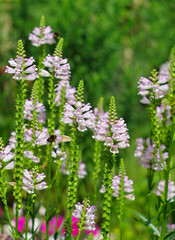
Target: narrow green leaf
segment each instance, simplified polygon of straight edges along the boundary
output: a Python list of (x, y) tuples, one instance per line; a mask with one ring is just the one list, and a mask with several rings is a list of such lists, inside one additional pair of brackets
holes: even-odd
[(136, 216), (141, 219), (143, 224), (154, 231), (155, 234), (159, 237), (160, 237), (160, 233), (158, 229), (144, 216), (135, 210), (133, 211)]

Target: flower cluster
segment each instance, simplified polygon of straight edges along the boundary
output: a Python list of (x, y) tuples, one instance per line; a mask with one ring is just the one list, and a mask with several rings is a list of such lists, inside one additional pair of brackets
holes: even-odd
[(44, 27), (41, 31), (41, 28), (37, 27), (35, 27), (33, 31), (29, 35), (29, 39), (30, 41), (31, 39), (33, 47), (34, 46), (38, 46), (37, 47), (42, 45), (45, 44), (53, 44), (55, 43), (54, 34), (53, 32), (52, 34), (52, 30), (50, 26), (46, 26), (48, 27)]
[[(151, 145), (150, 138), (148, 138), (145, 140), (141, 138), (138, 138), (136, 141), (137, 146), (134, 155), (137, 159), (138, 158), (139, 163), (145, 168), (151, 168), (154, 170), (158, 170), (156, 171), (163, 170), (164, 168), (165, 165), (166, 167), (166, 160), (168, 157), (168, 152), (162, 152), (165, 150), (165, 146), (163, 144), (159, 147), (161, 148), (161, 155), (159, 149), (156, 148), (156, 144), (154, 142)], [(161, 157), (161, 156), (162, 155), (163, 161), (163, 163)]]
[[(95, 216), (94, 212), (96, 211), (95, 206), (90, 206), (89, 202), (88, 201), (86, 208), (85, 218), (86, 218), (84, 225), (84, 229), (90, 231), (94, 231), (95, 229)], [(84, 204), (78, 203), (79, 204), (75, 204), (75, 208), (77, 209), (73, 210), (72, 215), (77, 218), (81, 221), (82, 213), (83, 212)]]
[[(54, 235), (56, 227), (58, 231), (62, 230), (61, 231), (60, 236), (59, 234), (58, 239), (63, 240), (65, 239), (65, 229), (63, 228), (61, 229), (61, 227), (64, 221), (64, 218), (60, 215), (59, 215), (57, 220), (55, 215), (50, 219), (49, 224), (49, 239), (53, 239), (54, 240)], [(73, 216), (72, 217), (72, 226), (71, 224), (72, 232), (72, 236), (77, 238), (79, 231), (78, 227), (79, 219)], [(40, 227), (40, 231), (45, 234), (46, 234), (46, 222), (42, 223)], [(99, 229), (98, 228), (96, 224), (95, 229), (93, 232), (93, 236), (96, 237), (97, 237), (99, 233)], [(90, 234), (92, 231), (85, 230), (87, 234)]]
[(123, 149), (129, 146), (129, 142), (128, 141), (129, 139), (128, 130), (125, 123), (123, 118), (120, 118), (118, 121), (117, 119), (115, 124), (114, 125), (112, 121), (110, 124), (108, 119), (106, 119), (106, 114), (101, 117), (100, 117), (97, 123), (94, 134), (94, 138), (99, 141), (105, 141), (105, 143), (104, 144), (109, 147), (110, 147), (110, 152), (114, 154), (118, 153), (119, 152), (118, 148)]
[(90, 103), (85, 104), (79, 101), (75, 102), (77, 103), (71, 105), (68, 103), (65, 104), (64, 109), (62, 121), (66, 124), (73, 125), (73, 123), (78, 125), (78, 130), (81, 132), (83, 132), (87, 130), (87, 128), (93, 129), (95, 127), (95, 123), (94, 121), (95, 117), (92, 110), (91, 109), (90, 111), (91, 107)]
[(38, 123), (43, 123), (44, 125), (46, 118), (45, 108), (44, 105), (42, 103), (36, 102), (36, 106), (34, 106), (33, 100), (30, 100), (26, 99), (24, 106), (24, 119), (32, 120), (33, 119), (33, 115), (34, 107), (37, 114), (37, 119)]
[[(148, 77), (150, 78), (148, 79), (142, 76), (138, 82), (138, 86), (139, 90), (138, 94), (142, 96), (142, 99), (139, 101), (144, 104), (148, 104), (150, 103), (150, 99), (149, 98), (152, 92), (155, 98), (156, 99), (163, 98), (165, 94), (167, 94), (169, 90), (169, 85), (168, 83), (169, 79), (169, 75), (167, 78), (167, 71), (164, 70), (164, 68), (162, 68), (159, 74), (158, 79), (156, 82), (152, 77)], [(166, 75), (165, 73), (166, 71)]]
[(34, 171), (30, 172), (26, 169), (24, 171), (23, 182), (23, 184), (22, 188), (30, 194), (33, 194), (34, 192), (35, 187), (37, 191), (38, 190), (42, 190), (47, 188), (47, 184), (43, 180), (46, 176), (45, 177), (44, 173), (35, 173)]
[[(134, 191), (132, 187), (133, 183), (133, 181), (128, 179), (128, 177), (125, 173), (124, 178), (124, 187), (125, 197), (130, 200), (135, 200), (135, 195), (134, 197), (133, 191)], [(114, 176), (114, 178), (112, 180), (112, 187), (110, 187), (114, 190), (113, 195), (115, 197), (119, 197), (119, 192), (121, 185), (121, 176), (119, 173), (119, 176)]]
[(11, 58), (9, 61), (9, 65), (12, 67), (6, 66), (6, 67), (5, 73), (6, 72), (10, 74), (14, 74), (13, 79), (20, 80), (25, 79), (31, 81), (36, 80), (34, 79), (38, 78), (36, 65), (33, 65), (34, 61), (35, 61), (33, 57), (30, 57), (29, 59), (21, 57), (17, 57), (15, 60)]
[[(173, 199), (175, 196), (175, 185), (173, 181), (169, 181), (168, 186), (168, 195), (167, 200), (171, 201), (169, 202), (174, 202), (174, 199)], [(165, 188), (165, 180), (161, 180), (161, 182), (160, 180), (157, 187), (153, 192), (158, 196), (163, 196)]]
[[(76, 89), (71, 87), (72, 86), (65, 86), (65, 96), (66, 102), (70, 104), (70, 105), (75, 104), (75, 95)], [(56, 83), (56, 87), (55, 89), (56, 95), (55, 100), (56, 106), (60, 106), (61, 104), (61, 91), (63, 87), (59, 82), (57, 85)]]
[[(133, 181), (128, 179), (128, 177), (125, 172), (124, 177), (124, 194), (127, 199), (131, 200), (135, 200), (135, 197), (133, 191), (134, 191), (132, 187), (133, 183)], [(117, 198), (119, 197), (119, 193), (121, 186), (121, 174), (120, 172), (118, 177), (116, 174), (112, 180), (112, 184), (111, 188), (112, 188), (114, 192), (113, 191), (113, 196)], [(100, 190), (101, 193), (105, 193), (106, 192), (105, 187), (103, 184)]]
[[(78, 173), (78, 177), (79, 179), (83, 179), (87, 174), (86, 168), (86, 164), (81, 162), (79, 164)], [(69, 167), (71, 166), (66, 163), (66, 158), (62, 159), (64, 160), (61, 166), (60, 171), (61, 173), (65, 175), (69, 175), (70, 174), (69, 171)]]
[(70, 73), (70, 66), (68, 62), (67, 64), (67, 59), (63, 59), (57, 56), (55, 56), (47, 55), (43, 62), (43, 65), (49, 69), (49, 72), (43, 69), (41, 69), (40, 75), (44, 77), (46, 77), (50, 76), (50, 71), (51, 73), (53, 72), (55, 78), (62, 80), (59, 83), (63, 86), (67, 86), (69, 85)]
[(171, 124), (170, 117), (171, 119), (171, 114), (170, 109), (171, 111), (171, 106), (167, 105), (166, 105), (163, 103), (161, 103), (161, 105), (156, 107), (156, 114), (158, 118), (159, 124), (161, 124), (164, 120), (166, 125), (170, 125)]

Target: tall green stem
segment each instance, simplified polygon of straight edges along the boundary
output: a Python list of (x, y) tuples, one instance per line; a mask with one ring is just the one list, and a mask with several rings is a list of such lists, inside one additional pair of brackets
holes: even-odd
[(48, 157), (49, 155), (48, 162), (48, 177), (47, 181), (48, 185), (47, 192), (46, 202), (47, 200), (46, 207), (46, 240), (50, 239), (49, 238), (49, 216), (50, 200), (50, 189), (51, 175), (52, 159), (53, 158), (50, 158), (52, 150), (52, 145), (47, 146), (49, 147), (49, 152)]

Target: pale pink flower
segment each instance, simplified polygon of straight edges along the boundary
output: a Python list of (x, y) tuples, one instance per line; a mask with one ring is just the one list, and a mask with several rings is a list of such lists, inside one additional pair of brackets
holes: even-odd
[[(169, 202), (174, 202), (175, 192), (175, 185), (173, 181), (169, 181), (168, 186), (168, 195), (167, 200), (171, 201)], [(163, 180), (159, 181), (159, 182), (156, 189), (153, 192), (158, 196), (163, 197), (164, 192), (165, 188), (165, 180)]]
[(40, 46), (44, 44), (54, 44), (56, 42), (54, 38), (54, 33), (52, 31), (51, 27), (50, 26), (44, 27), (42, 31), (41, 32), (41, 28), (37, 27), (34, 28), (33, 32), (29, 34), (29, 40), (31, 40), (32, 41), (32, 45), (35, 46), (39, 47)]
[(9, 65), (12, 67), (6, 66), (6, 67), (5, 73), (6, 72), (10, 74), (14, 74), (13, 79), (20, 80), (25, 79), (31, 81), (36, 80), (34, 79), (38, 78), (36, 65), (32, 65), (35, 60), (31, 56), (29, 59), (20, 57), (18, 57), (14, 60), (11, 58), (9, 61)]

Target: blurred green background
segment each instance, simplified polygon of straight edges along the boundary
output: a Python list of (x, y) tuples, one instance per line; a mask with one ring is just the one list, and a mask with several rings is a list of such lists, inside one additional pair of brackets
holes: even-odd
[[(147, 137), (149, 133), (149, 128), (146, 110), (139, 102), (139, 98), (137, 94), (137, 82), (141, 76), (148, 77), (151, 70), (154, 68), (158, 69), (161, 64), (168, 60), (170, 50), (174, 44), (175, 38), (175, 33), (174, 29), (175, 23), (175, 0), (155, 0), (107, 0), (78, 0), (74, 1), (70, 0), (38, 0), (19, 0), (13, 1), (8, 0), (4, 1), (0, 0), (0, 110), (0, 135), (7, 144), (10, 133), (14, 128), (14, 114), (15, 82), (8, 75), (4, 74), (4, 67), (8, 64), (8, 60), (15, 57), (16, 51), (17, 40), (22, 39), (24, 43), (26, 51), (28, 57), (32, 55), (36, 58), (36, 48), (32, 46), (28, 40), (29, 33), (40, 23), (41, 16), (44, 15), (46, 20), (46, 26), (50, 25), (54, 31), (58, 31), (64, 39), (64, 47), (63, 56), (69, 59), (72, 74), (71, 81), (71, 86), (77, 86), (80, 79), (84, 79), (86, 88), (86, 97), (91, 103), (94, 108), (97, 105), (99, 98), (103, 96), (106, 99), (104, 104), (106, 111), (111, 95), (116, 97), (118, 116), (124, 118), (127, 122), (131, 139), (131, 147), (124, 152), (128, 174), (135, 182), (137, 199), (137, 209), (142, 209), (142, 205), (145, 200), (143, 196), (145, 195), (146, 179), (143, 177), (146, 172), (137, 163), (133, 156), (135, 148), (135, 139), (140, 136)], [(127, 239), (134, 239), (132, 224), (131, 222)], [(135, 231), (141, 234), (140, 225), (137, 225)], [(48, 46), (48, 52), (53, 50), (55, 46)]]

